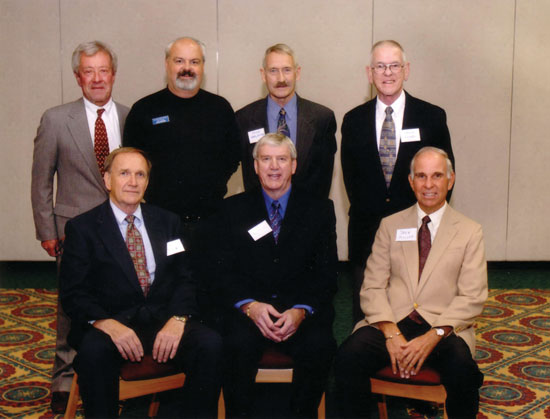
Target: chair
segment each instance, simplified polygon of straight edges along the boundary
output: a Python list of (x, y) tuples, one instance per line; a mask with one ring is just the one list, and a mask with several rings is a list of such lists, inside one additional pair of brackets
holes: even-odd
[[(150, 355), (146, 355), (140, 363), (125, 362), (122, 366), (120, 375), (119, 400), (123, 400), (153, 394), (153, 397), (149, 407), (148, 416), (153, 418), (158, 414), (159, 402), (156, 398), (156, 394), (165, 391), (180, 388), (185, 383), (185, 374), (177, 371), (172, 363), (161, 364), (157, 363)], [(76, 372), (73, 379), (69, 398), (64, 418), (71, 419), (75, 417), (79, 396), (79, 389)]]
[(438, 372), (428, 367), (423, 367), (418, 374), (407, 379), (403, 379), (398, 375), (394, 375), (392, 371), (391, 366), (387, 366), (376, 373), (370, 380), (372, 393), (381, 395), (381, 399), (378, 404), (379, 415), (380, 419), (387, 419), (388, 417), (385, 396), (393, 396), (435, 402), (439, 404), (443, 404), (444, 414), (444, 418), (448, 419), (445, 407), (446, 392), (440, 380), (440, 376)]
[[(257, 383), (291, 383), (293, 378), (293, 361), (291, 357), (278, 351), (271, 347), (268, 347), (264, 352), (258, 364), (258, 370), (255, 381)], [(325, 419), (325, 393), (323, 393), (318, 409), (318, 419)], [(225, 418), (225, 410), (222, 398), (219, 405), (219, 418)]]

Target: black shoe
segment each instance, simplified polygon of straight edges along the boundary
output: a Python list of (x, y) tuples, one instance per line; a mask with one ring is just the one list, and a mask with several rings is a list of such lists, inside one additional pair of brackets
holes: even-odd
[(61, 414), (65, 413), (70, 393), (62, 391), (54, 392), (52, 394), (50, 406), (53, 413), (57, 414)]

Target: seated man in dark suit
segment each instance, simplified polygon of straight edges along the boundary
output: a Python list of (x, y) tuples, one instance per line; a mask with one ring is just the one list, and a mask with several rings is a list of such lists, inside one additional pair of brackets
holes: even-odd
[(262, 187), (226, 199), (220, 215), (221, 249), (219, 256), (220, 275), (219, 294), (227, 311), (224, 317), (224, 393), (229, 417), (245, 417), (251, 414), (250, 408), (253, 401), (253, 387), (258, 363), (265, 348), (272, 344), (277, 350), (293, 356), (294, 370), (290, 408), (295, 415), (315, 417), (326, 382), (336, 345), (332, 333), (333, 310), (332, 299), (336, 290), (336, 274), (337, 258), (334, 207), (329, 199), (312, 197), (305, 191), (291, 185), (291, 178), (296, 168), (296, 150), (291, 140), (282, 134), (266, 134), (256, 145), (253, 152), (255, 169)]
[(141, 203), (148, 181), (151, 165), (142, 151), (131, 148), (119, 148), (112, 152), (105, 161), (105, 184), (110, 193), (109, 200), (68, 222), (66, 226), (66, 238), (60, 273), (61, 301), (64, 309), (72, 321), (69, 342), (78, 351), (74, 364), (87, 417), (117, 417), (119, 372), (122, 361), (140, 362), (145, 354), (151, 354), (158, 363), (173, 362), (188, 375), (183, 391), (183, 408), (190, 417), (215, 417), (221, 381), (221, 338), (199, 322), (195, 299), (195, 283), (189, 274), (180, 232), (180, 221), (178, 215)]

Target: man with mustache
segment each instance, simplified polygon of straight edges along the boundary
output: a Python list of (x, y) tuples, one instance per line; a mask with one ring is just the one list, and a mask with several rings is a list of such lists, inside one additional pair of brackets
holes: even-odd
[(124, 145), (139, 148), (147, 153), (153, 164), (149, 187), (145, 196), (146, 201), (176, 213), (182, 218), (186, 250), (197, 251), (202, 246), (200, 229), (206, 224), (205, 220), (216, 211), (227, 191), (226, 183), (237, 168), (239, 159), (238, 131), (233, 111), (228, 101), (221, 97), (201, 89), (205, 59), (205, 44), (191, 37), (181, 37), (168, 44), (165, 50), (165, 63), (167, 87), (136, 102), (129, 113), (123, 140)]
[[(78, 84), (82, 90), (83, 98), (47, 110), (42, 117), (34, 143), (31, 196), (37, 238), (46, 252), (60, 262), (65, 225), (68, 220), (102, 203), (109, 196), (103, 181), (104, 160), (111, 150), (118, 148), (121, 143), (121, 134), (128, 111), (127, 107), (113, 101), (111, 95), (117, 69), (117, 56), (107, 44), (97, 41), (79, 44), (72, 54), (72, 68)], [(73, 374), (72, 363), (75, 353), (66, 342), (70, 327), (70, 321), (58, 303), (56, 349), (51, 388), (52, 392), (51, 407), (54, 413), (59, 414), (65, 411)], [(53, 201), (54, 179), (56, 179), (56, 197)]]
[(256, 101), (237, 111), (236, 115), (240, 130), (241, 154), (243, 181), (246, 191), (259, 187), (259, 182), (255, 172), (252, 151), (257, 141), (268, 132), (279, 132), (289, 137), (297, 148), (298, 156), (296, 173), (293, 177), (293, 183), (302, 186), (319, 197), (327, 198), (331, 187), (336, 141), (335, 137), (336, 123), (333, 111), (321, 105), (302, 98), (295, 93), (296, 83), (300, 78), (301, 67), (297, 64), (293, 50), (286, 44), (276, 44), (266, 50), (260, 73), (268, 91), (268, 97)]

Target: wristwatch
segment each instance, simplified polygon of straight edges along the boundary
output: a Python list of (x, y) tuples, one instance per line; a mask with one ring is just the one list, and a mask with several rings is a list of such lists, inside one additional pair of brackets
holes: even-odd
[(443, 338), (445, 335), (445, 330), (442, 328), (434, 328), (435, 331), (437, 336), (439, 336)]

